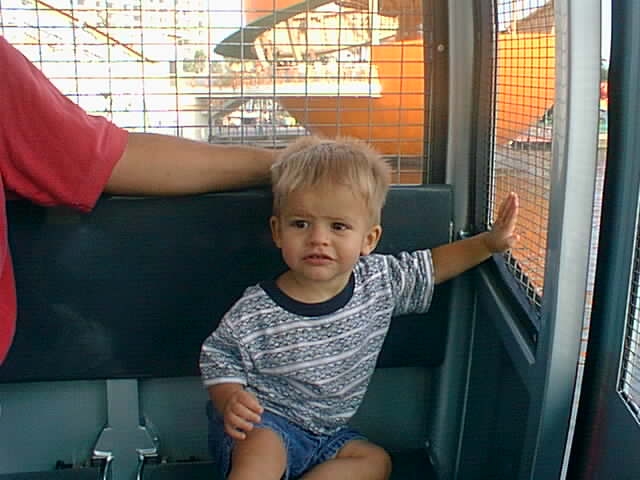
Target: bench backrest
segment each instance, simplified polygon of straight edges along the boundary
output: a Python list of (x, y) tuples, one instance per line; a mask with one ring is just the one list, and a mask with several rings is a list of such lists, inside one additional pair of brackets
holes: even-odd
[[(0, 369), (0, 382), (191, 376), (197, 375), (200, 344), (246, 287), (278, 274), (284, 267), (278, 250), (272, 244), (268, 223), (271, 210), (271, 195), (266, 189), (175, 198), (104, 197), (90, 214), (77, 213), (67, 209), (38, 207), (26, 202), (11, 202), (8, 208), (11, 250), (15, 267), (19, 310), (16, 339), (4, 365)], [(452, 192), (449, 186), (392, 187), (383, 215), (383, 236), (377, 252), (389, 253), (431, 247), (448, 242), (452, 209)], [(425, 315), (408, 316), (400, 322), (393, 322), (378, 364), (383, 367), (437, 365), (443, 360), (449, 296), (445, 288), (440, 288), (430, 311)]]

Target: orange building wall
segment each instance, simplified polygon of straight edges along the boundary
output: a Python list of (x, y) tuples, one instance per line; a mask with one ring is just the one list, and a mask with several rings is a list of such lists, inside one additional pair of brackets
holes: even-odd
[[(423, 153), (425, 108), (424, 75), (428, 73), (423, 57), (423, 41), (419, 40), (395, 41), (373, 46), (372, 61), (377, 69), (382, 93), (378, 96), (349, 96), (345, 95), (327, 96), (281, 97), (280, 102), (298, 122), (314, 133), (327, 136), (348, 135), (368, 140), (384, 154), (395, 155), (419, 155)], [(496, 141), (501, 146), (516, 137), (537, 121), (553, 105), (555, 80), (555, 43), (553, 34), (520, 32), (516, 33), (501, 33), (498, 38), (497, 65)], [(296, 4), (300, 0), (245, 0), (245, 21), (249, 23), (283, 8)]]
[(423, 152), (424, 108), (424, 69), (422, 41), (407, 41), (374, 46), (372, 54), (373, 62), (377, 66), (382, 96), (326, 96), (282, 97), (280, 102), (296, 120), (314, 133), (332, 137), (339, 135), (348, 135), (368, 140), (380, 151), (385, 154), (418, 155)]

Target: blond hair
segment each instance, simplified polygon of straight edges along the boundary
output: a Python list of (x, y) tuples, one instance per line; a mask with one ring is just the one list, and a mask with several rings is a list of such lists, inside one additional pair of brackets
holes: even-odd
[(372, 220), (375, 224), (380, 222), (380, 213), (385, 201), (391, 178), (391, 168), (378, 152), (362, 141), (348, 137), (342, 137), (334, 140), (321, 138), (316, 136), (308, 136), (299, 139), (288, 146), (280, 155), (272, 167), (273, 210), (274, 216), (279, 214), (289, 194), (297, 189), (314, 186), (325, 183), (346, 186), (363, 199), (370, 210)]

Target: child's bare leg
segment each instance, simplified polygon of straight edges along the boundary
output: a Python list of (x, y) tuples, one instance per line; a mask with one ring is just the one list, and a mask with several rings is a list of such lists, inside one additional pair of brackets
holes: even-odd
[(344, 445), (335, 458), (315, 467), (301, 478), (305, 480), (387, 480), (391, 472), (391, 459), (385, 450), (378, 446), (364, 440), (353, 440)]
[(246, 440), (235, 440), (231, 460), (231, 471), (227, 480), (280, 480), (286, 468), (287, 455), (282, 440), (279, 435), (269, 429), (263, 428), (256, 428), (247, 434)]

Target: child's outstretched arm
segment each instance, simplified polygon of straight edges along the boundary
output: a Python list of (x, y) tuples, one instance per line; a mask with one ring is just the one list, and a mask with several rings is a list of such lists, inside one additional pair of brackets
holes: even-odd
[(493, 254), (503, 252), (514, 246), (520, 237), (514, 232), (518, 214), (518, 196), (514, 193), (510, 193), (500, 206), (497, 217), (491, 230), (472, 237), (437, 247), (432, 250), (432, 257), (434, 266), (435, 284), (440, 283), (452, 278), (477, 265), (487, 259)]

